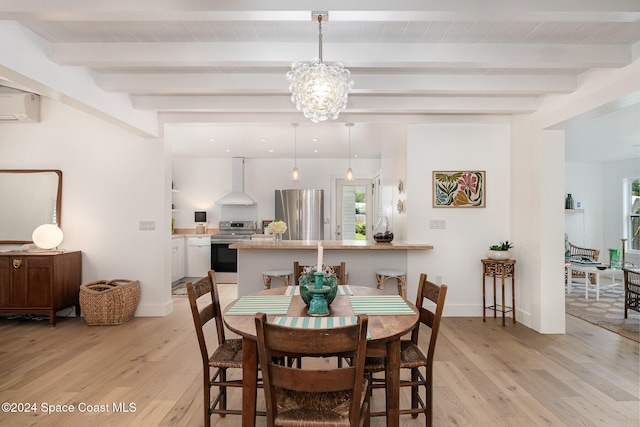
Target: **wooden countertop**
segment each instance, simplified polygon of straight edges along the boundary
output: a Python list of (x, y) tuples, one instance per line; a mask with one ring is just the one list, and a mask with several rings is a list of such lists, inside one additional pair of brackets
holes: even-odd
[[(429, 250), (433, 249), (433, 245), (423, 244), (414, 244), (394, 241), (390, 243), (378, 243), (370, 241), (352, 240), (347, 240), (343, 241), (337, 240), (323, 240), (322, 245), (325, 250), (424, 250)], [(312, 250), (317, 250), (318, 244), (318, 240), (284, 240), (277, 243), (264, 239), (258, 240), (249, 240), (237, 242), (230, 245), (229, 248), (236, 249), (254, 249), (277, 250), (305, 249)]]

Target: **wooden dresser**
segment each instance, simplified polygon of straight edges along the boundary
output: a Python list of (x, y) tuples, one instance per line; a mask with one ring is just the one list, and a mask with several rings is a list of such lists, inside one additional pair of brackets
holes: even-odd
[(11, 252), (0, 253), (0, 313), (15, 313), (48, 314), (50, 318), (50, 325), (55, 326), (56, 312), (62, 309), (75, 306), (75, 312), (78, 317), (80, 311), (79, 302), (79, 290), (81, 283), (82, 270), (81, 265), (82, 259), (80, 250), (66, 252), (45, 252), (41, 253)]

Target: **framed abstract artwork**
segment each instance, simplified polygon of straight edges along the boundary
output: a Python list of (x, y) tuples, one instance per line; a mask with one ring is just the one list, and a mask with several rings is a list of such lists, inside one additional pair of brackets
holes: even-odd
[(486, 206), (485, 185), (485, 171), (433, 171), (433, 207), (440, 208), (482, 208)]

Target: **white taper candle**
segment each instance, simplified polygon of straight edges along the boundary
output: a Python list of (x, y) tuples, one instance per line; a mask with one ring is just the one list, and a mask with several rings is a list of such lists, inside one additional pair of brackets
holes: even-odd
[(322, 270), (323, 260), (323, 247), (321, 241), (319, 241), (318, 244), (318, 252), (317, 265), (316, 269), (317, 271), (321, 271)]

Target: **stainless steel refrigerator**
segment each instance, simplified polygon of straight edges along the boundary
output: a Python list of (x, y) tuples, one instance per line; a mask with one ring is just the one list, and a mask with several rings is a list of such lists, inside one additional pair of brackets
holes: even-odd
[(287, 225), (287, 230), (283, 235), (283, 239), (290, 240), (322, 240), (324, 237), (324, 198), (323, 190), (309, 189), (285, 189), (281, 190), (275, 190), (275, 219), (284, 221)]

